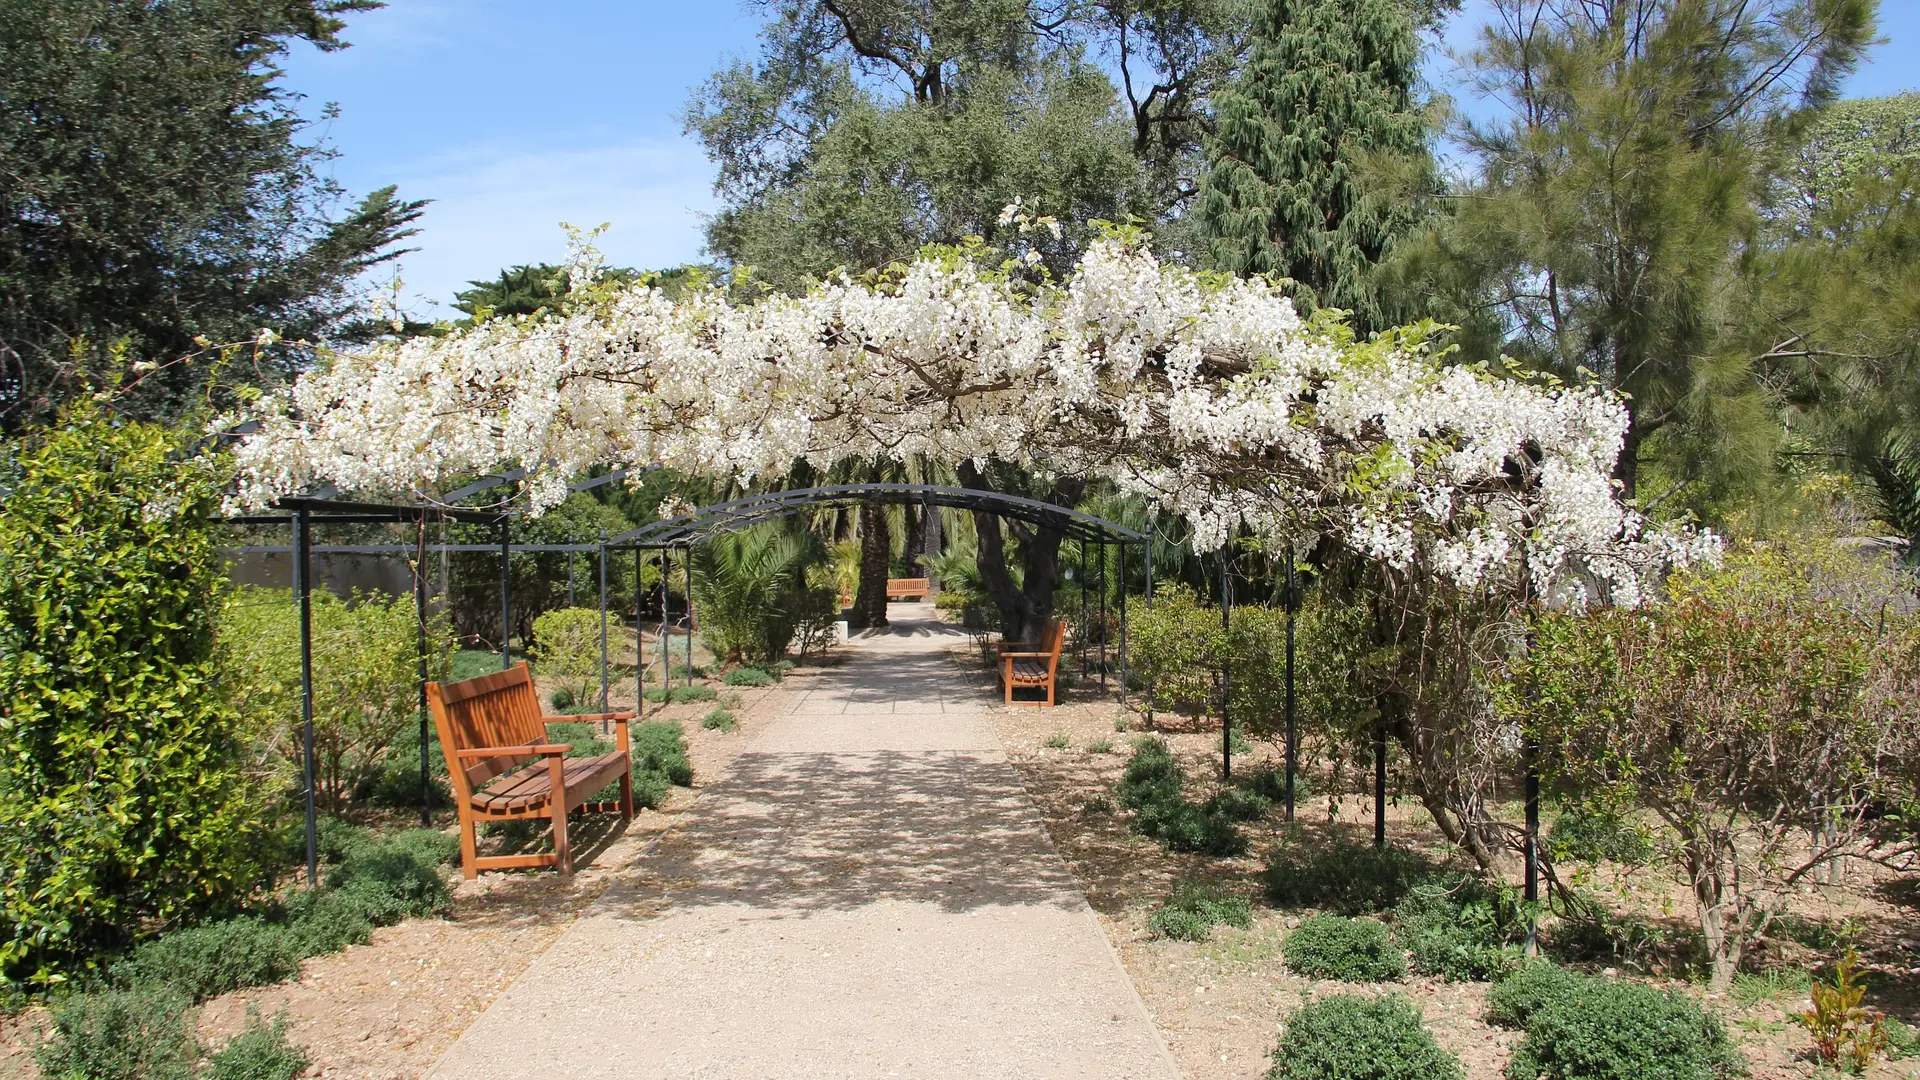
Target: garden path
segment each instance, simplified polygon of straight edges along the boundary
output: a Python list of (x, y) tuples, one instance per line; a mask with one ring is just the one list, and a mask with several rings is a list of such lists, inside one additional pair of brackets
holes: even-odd
[(781, 710), (676, 827), (515, 982), (442, 1058), (430, 1076), (456, 1080), (519, 1076), (727, 1078), (818, 1077), (1172, 1078), (1180, 1076), (1135, 990), (1010, 763), (989, 719), (993, 690), (945, 654), (962, 637), (920, 605), (894, 605), (894, 627), (855, 638), (846, 664), (802, 694), (785, 695)]

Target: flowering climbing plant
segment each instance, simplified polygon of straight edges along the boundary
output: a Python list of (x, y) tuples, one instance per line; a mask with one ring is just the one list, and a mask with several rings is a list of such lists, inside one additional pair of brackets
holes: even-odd
[(572, 277), (584, 286), (564, 308), (335, 354), (292, 386), (249, 407), (258, 429), (238, 444), (239, 502), (256, 506), (324, 480), (347, 490), (428, 494), (453, 478), (508, 466), (526, 468), (525, 497), (536, 512), (563, 500), (568, 479), (591, 466), (667, 465), (683, 472), (744, 480), (784, 474), (800, 458), (822, 468), (844, 458), (1002, 459), (1043, 473), (1100, 475), (1191, 521), (1198, 546), (1213, 549), (1239, 531), (1278, 546), (1329, 536), (1358, 555), (1469, 586), (1508, 571), (1576, 604), (1596, 588), (1632, 603), (1648, 570), (1713, 551), (1711, 535), (1654, 530), (1616, 497), (1610, 478), (1627, 420), (1619, 402), (1601, 390), (1505, 376), (1448, 363), (1429, 322), (1358, 341), (1334, 312), (1303, 319), (1280, 283), (1196, 271), (1158, 261), (1140, 229), (1109, 225), (1062, 281), (1016, 257), (995, 263), (982, 243), (930, 248), (910, 263), (857, 278), (842, 274), (803, 294), (736, 303), (719, 287), (697, 288), (672, 301), (659, 289), (601, 282), (591, 247), (576, 251)]

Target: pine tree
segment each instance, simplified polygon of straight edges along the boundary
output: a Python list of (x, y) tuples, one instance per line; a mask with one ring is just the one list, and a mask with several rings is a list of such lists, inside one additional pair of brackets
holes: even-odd
[(1368, 274), (1415, 220), (1415, 201), (1363, 185), (1359, 172), (1366, 158), (1416, 159), (1424, 149), (1424, 126), (1411, 98), (1419, 55), (1411, 15), (1397, 0), (1268, 0), (1256, 17), (1251, 54), (1239, 78), (1216, 96), (1216, 134), (1208, 146), (1209, 171), (1203, 182), (1199, 208), (1213, 266), (1233, 273), (1284, 276), (1299, 282), (1306, 303), (1350, 310), (1359, 329), (1375, 329), (1390, 321)]

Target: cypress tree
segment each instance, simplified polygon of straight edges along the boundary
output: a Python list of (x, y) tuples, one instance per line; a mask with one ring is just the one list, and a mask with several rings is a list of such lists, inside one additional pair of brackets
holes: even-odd
[(1416, 218), (1414, 201), (1382, 190), (1368, 191), (1356, 174), (1363, 156), (1413, 159), (1424, 150), (1424, 124), (1411, 98), (1419, 54), (1411, 16), (1399, 0), (1266, 0), (1253, 25), (1253, 45), (1245, 69), (1216, 99), (1216, 133), (1208, 145), (1209, 171), (1202, 184), (1199, 209), (1213, 267), (1236, 273), (1284, 276), (1297, 281), (1304, 304), (1347, 309), (1362, 332), (1390, 322), (1368, 274)]

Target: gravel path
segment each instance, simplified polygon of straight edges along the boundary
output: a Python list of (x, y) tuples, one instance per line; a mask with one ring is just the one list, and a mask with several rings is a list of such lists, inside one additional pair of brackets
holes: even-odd
[(894, 629), (856, 638), (849, 663), (805, 693), (784, 696), (783, 709), (625, 882), (615, 884), (469, 1028), (429, 1075), (455, 1080), (517, 1076), (727, 1078), (1177, 1078), (1180, 1074), (1005, 754), (986, 713), (992, 694), (943, 655), (959, 635), (929, 620), (931, 608), (896, 604)]

